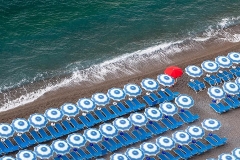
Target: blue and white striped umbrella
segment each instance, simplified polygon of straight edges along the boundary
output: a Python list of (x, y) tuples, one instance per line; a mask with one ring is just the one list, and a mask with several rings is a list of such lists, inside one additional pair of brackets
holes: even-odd
[(70, 146), (75, 148), (79, 148), (85, 145), (86, 141), (86, 139), (83, 135), (78, 133), (76, 133), (68, 135), (67, 139), (66, 140), (67, 142)]
[(233, 156), (237, 159), (240, 159), (240, 148), (235, 148), (235, 149), (231, 151), (233, 152), (231, 152)]
[(204, 130), (201, 128), (197, 126), (188, 126), (186, 130), (186, 131), (193, 139), (197, 139), (202, 138), (205, 134)]
[(185, 68), (186, 75), (187, 74), (192, 77), (201, 77), (203, 73), (202, 69), (200, 67), (193, 65), (191, 65)]
[(140, 149), (134, 148), (131, 148), (127, 149), (127, 150), (125, 154), (130, 160), (143, 160), (144, 158), (144, 154)]
[(108, 97), (114, 100), (119, 101), (125, 98), (126, 95), (124, 91), (120, 88), (113, 88), (109, 89), (107, 93)]
[(163, 136), (160, 136), (160, 137), (156, 139), (156, 143), (161, 149), (166, 150), (170, 150), (175, 147), (175, 143), (171, 138)]
[(33, 151), (27, 150), (20, 150), (16, 155), (16, 159), (19, 160), (36, 160), (37, 159), (36, 155)]
[(106, 94), (102, 93), (94, 93), (96, 94), (92, 95), (92, 101), (94, 101), (96, 105), (100, 106), (104, 106), (108, 104), (110, 100), (110, 99)]
[(156, 144), (147, 142), (145, 142), (140, 145), (140, 150), (142, 150), (143, 151), (145, 155), (151, 156), (155, 156), (159, 153), (160, 149), (159, 148)]
[(230, 95), (234, 95), (239, 94), (240, 87), (239, 89), (239, 87), (236, 83), (232, 82), (227, 82), (223, 84), (223, 91), (228, 94)]
[(126, 118), (116, 118), (113, 122), (113, 124), (117, 130), (123, 131), (128, 130), (132, 127), (132, 123)]
[(51, 145), (52, 150), (57, 154), (61, 155), (65, 155), (65, 154), (69, 153), (69, 152), (71, 148), (65, 140), (61, 140), (59, 139), (54, 141), (53, 141)]
[(141, 95), (142, 90), (138, 85), (134, 84), (128, 84), (124, 85), (124, 90), (123, 88), (124, 91), (127, 95), (137, 97), (135, 96)]
[(51, 147), (45, 144), (39, 144), (38, 146), (34, 147), (34, 151), (37, 157), (41, 159), (50, 159), (53, 155), (53, 151)]
[(157, 80), (159, 83), (160, 84), (164, 86), (168, 86), (169, 87), (173, 85), (174, 85), (175, 81), (173, 78), (168, 75), (164, 74), (161, 74), (157, 76)]
[(218, 160), (236, 160), (236, 159), (233, 155), (225, 153), (223, 153), (218, 156)]
[(127, 155), (116, 153), (114, 153), (114, 154), (110, 156), (110, 160), (130, 160), (125, 156)]
[(94, 110), (96, 106), (94, 102), (90, 99), (84, 98), (80, 99), (79, 99), (77, 103), (77, 105), (80, 109), (81, 110), (86, 112), (93, 111)]
[(178, 112), (178, 107), (177, 109), (176, 105), (170, 102), (166, 102), (159, 104), (160, 108), (159, 108), (162, 113), (169, 116), (172, 116)]
[(16, 160), (16, 159), (10, 156), (3, 156), (5, 157), (1, 157), (0, 160)]
[(220, 100), (225, 97), (225, 92), (219, 87), (213, 86), (209, 88), (208, 87), (208, 92), (207, 92), (210, 98), (217, 100)]
[(13, 136), (14, 132), (14, 130), (11, 125), (10, 125), (6, 123), (0, 123), (0, 138), (8, 138), (12, 136)]
[(213, 61), (211, 61), (207, 60), (207, 61), (202, 62), (201, 66), (204, 71), (211, 73), (217, 72), (219, 68), (219, 65)]
[(99, 130), (104, 137), (108, 138), (112, 138), (118, 135), (118, 131), (112, 124), (108, 123), (103, 123), (105, 124), (101, 124), (99, 127)]
[(44, 116), (45, 115), (35, 113), (35, 114), (30, 115), (29, 119), (28, 120), (30, 124), (33, 128), (37, 128), (39, 129), (45, 127), (48, 122), (47, 118)]
[(136, 113), (132, 113), (129, 117), (129, 119), (133, 125), (139, 126), (143, 126), (146, 125), (147, 121), (148, 121), (145, 115), (141, 113), (135, 112)]
[(236, 84), (240, 86), (240, 77), (237, 77), (235, 81)]
[(70, 103), (66, 103), (62, 105), (61, 108), (62, 111), (65, 116), (72, 117), (77, 116), (75, 115), (79, 114), (79, 108), (74, 104)]
[(157, 90), (159, 87), (159, 85), (156, 80), (148, 78), (144, 79), (143, 79), (141, 83), (142, 88), (143, 88), (147, 91), (152, 91), (150, 92)]
[(47, 119), (52, 122), (56, 122), (62, 120), (63, 116), (62, 110), (61, 112), (58, 108), (50, 108), (44, 112), (46, 113), (44, 114)]
[(215, 58), (215, 62), (222, 68), (228, 68), (232, 66), (232, 61), (227, 57), (223, 56), (219, 56)]
[(240, 53), (238, 52), (231, 52), (229, 53), (228, 54), (228, 58), (231, 59), (232, 62), (238, 64), (240, 63)]
[(90, 129), (84, 130), (84, 134), (83, 135), (85, 136), (86, 140), (92, 143), (96, 143), (102, 140), (102, 134), (97, 130), (92, 128), (88, 128)]
[(29, 123), (26, 119), (22, 118), (18, 118), (14, 120), (13, 119), (11, 126), (12, 124), (12, 126), (15, 131), (16, 132), (20, 133), (24, 133), (28, 131), (29, 131), (30, 127), (31, 127)]
[(154, 107), (149, 107), (147, 108), (146, 108), (144, 113), (147, 118), (153, 121), (160, 121), (158, 120), (162, 119), (162, 114), (160, 110)]
[(192, 97), (186, 94), (180, 94), (176, 99), (175, 97), (175, 102), (179, 107), (188, 109), (192, 107), (194, 105), (194, 101)]
[(183, 131), (175, 131), (177, 132), (173, 133), (172, 138), (173, 136), (173, 140), (177, 143), (181, 145), (186, 145), (191, 142), (192, 138), (191, 137), (187, 132)]
[(201, 123), (203, 128), (210, 131), (219, 130), (221, 126), (221, 123), (218, 121), (214, 119), (206, 119)]

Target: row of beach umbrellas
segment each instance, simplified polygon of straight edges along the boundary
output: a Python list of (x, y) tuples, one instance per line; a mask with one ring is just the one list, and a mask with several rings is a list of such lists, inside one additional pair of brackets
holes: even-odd
[(193, 65), (187, 66), (185, 69), (185, 71), (189, 76), (194, 77), (201, 77), (203, 73), (203, 69), (205, 72), (212, 73), (217, 72), (221, 66), (221, 68), (229, 68), (234, 64), (232, 63), (239, 64), (240, 62), (240, 53), (236, 52), (232, 52), (225, 56), (219, 56), (215, 58), (215, 61), (207, 60), (202, 62), (201, 67), (201, 68), (197, 66)]
[(231, 154), (227, 153), (223, 153), (218, 156), (218, 159), (221, 160), (236, 160), (240, 159), (240, 148), (235, 148), (235, 149), (231, 151)]

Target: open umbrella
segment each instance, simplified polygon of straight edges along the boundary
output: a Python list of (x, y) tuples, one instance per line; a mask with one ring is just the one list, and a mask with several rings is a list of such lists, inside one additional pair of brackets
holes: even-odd
[(166, 74), (176, 79), (177, 78), (181, 76), (182, 76), (183, 72), (181, 68), (174, 66), (169, 66), (171, 67), (167, 67), (164, 72)]
[(147, 142), (145, 142), (140, 145), (140, 150), (142, 150), (143, 151), (145, 155), (152, 156), (154, 156), (158, 154), (160, 150), (158, 146), (156, 144)]
[(240, 148), (235, 148), (235, 149), (231, 151), (233, 152), (231, 152), (233, 156), (237, 159), (240, 159)]
[(240, 77), (237, 77), (235, 81), (236, 84), (240, 86)]
[(142, 88), (143, 88), (147, 91), (152, 91), (150, 92), (157, 90), (159, 88), (159, 84), (157, 83), (158, 82), (153, 79), (147, 78), (145, 79), (143, 79), (141, 83)]
[(68, 135), (67, 139), (66, 140), (67, 142), (70, 146), (75, 148), (79, 148), (85, 145), (86, 141), (86, 139), (83, 135), (78, 133), (76, 133)]
[(217, 72), (219, 68), (219, 65), (213, 61), (211, 61), (207, 60), (207, 61), (202, 62), (201, 66), (204, 71), (211, 73)]
[(92, 101), (94, 101), (96, 105), (103, 106), (107, 105), (109, 103), (110, 99), (106, 94), (102, 93), (94, 93), (96, 94), (92, 95)]
[(238, 64), (240, 63), (240, 53), (236, 52), (231, 52), (229, 53), (228, 54), (228, 58), (231, 59), (232, 62)]
[(134, 124), (136, 126), (142, 126), (146, 125), (147, 121), (147, 119), (145, 115), (141, 113), (135, 112), (136, 113), (132, 113), (129, 118), (129, 119), (133, 125)]
[(92, 128), (88, 128), (90, 129), (84, 130), (84, 134), (83, 135), (85, 136), (86, 140), (90, 142), (91, 143), (96, 143), (102, 140), (102, 134), (97, 130)]
[(201, 77), (203, 73), (202, 69), (200, 67), (193, 65), (191, 65), (187, 67), (186, 66), (185, 71), (189, 76), (194, 77)]
[(232, 61), (227, 57), (223, 56), (219, 56), (215, 58), (215, 62), (222, 68), (228, 68), (232, 66)]
[(208, 92), (207, 92), (210, 98), (211, 97), (212, 99), (219, 100), (220, 100), (225, 97), (225, 92), (219, 87), (214, 86), (209, 88), (208, 87)]
[(123, 131), (128, 130), (132, 127), (132, 125), (130, 121), (126, 118), (116, 118), (113, 122), (113, 124), (117, 130)]
[(81, 110), (86, 112), (93, 111), (94, 110), (96, 106), (94, 102), (90, 99), (84, 98), (82, 98), (78, 100), (77, 105), (80, 109)]
[(79, 114), (79, 108), (74, 104), (70, 103), (66, 103), (61, 106), (61, 110), (65, 116), (72, 117), (77, 116), (75, 115)]
[(130, 148), (128, 149), (127, 149), (126, 153), (125, 153), (127, 157), (131, 160), (143, 160), (144, 158), (144, 154), (140, 149), (134, 148)]
[(124, 91), (120, 88), (112, 88), (110, 89), (109, 89), (107, 93), (108, 97), (114, 100), (119, 101), (125, 98), (125, 96), (126, 96)]
[(141, 95), (142, 90), (138, 85), (134, 84), (128, 84), (124, 85), (124, 90), (123, 88), (124, 91), (127, 95), (137, 97), (135, 96)]
[(59, 140), (61, 139), (57, 140), (56, 140), (52, 142), (51, 147), (53, 151), (57, 154), (61, 155), (65, 155), (65, 154), (69, 153), (70, 149), (71, 149), (67, 142), (64, 140)]
[(29, 119), (28, 120), (30, 124), (33, 128), (37, 128), (39, 129), (45, 127), (48, 122), (45, 116), (44, 115), (35, 113), (35, 114), (30, 115)]
[(47, 109), (45, 112), (45, 114), (44, 114), (47, 119), (52, 122), (56, 122), (62, 120), (63, 116), (62, 110), (61, 112), (58, 108), (49, 108), (51, 109)]
[(218, 160), (236, 160), (236, 159), (233, 155), (225, 153), (223, 153), (218, 156)]
[(144, 113), (147, 118), (153, 121), (160, 121), (158, 120), (162, 119), (162, 114), (160, 110), (154, 107), (148, 107), (150, 108), (146, 108)]
[(118, 131), (117, 130), (112, 124), (108, 123), (103, 123), (105, 124), (101, 124), (99, 127), (99, 130), (104, 137), (108, 138), (112, 138), (118, 135)]
[(24, 133), (28, 131), (29, 131), (30, 127), (31, 127), (29, 123), (26, 119), (22, 118), (18, 118), (14, 120), (13, 119), (11, 126), (12, 124), (12, 126), (15, 131), (16, 132), (20, 133)]
[(182, 108), (187, 109), (191, 108), (194, 104), (194, 101), (192, 97), (186, 94), (180, 94), (176, 99), (175, 97), (175, 102), (178, 106)]
[(159, 108), (162, 113), (169, 116), (172, 116), (178, 112), (178, 107), (177, 109), (176, 105), (170, 102), (166, 102), (159, 104), (160, 108)]
[(16, 159), (19, 160), (36, 160), (37, 159), (36, 155), (33, 151), (27, 150), (20, 150), (16, 155)]
[(130, 160), (125, 156), (127, 155), (116, 153), (114, 153), (114, 154), (110, 156), (110, 160)]
[(8, 138), (12, 136), (13, 136), (14, 132), (14, 131), (11, 125), (10, 125), (6, 123), (1, 123), (0, 126), (0, 137), (3, 138)]
[(239, 87), (236, 83), (232, 82), (227, 82), (223, 84), (223, 91), (228, 94), (230, 95), (234, 95), (239, 94), (240, 87), (239, 89)]
[(210, 131), (219, 130), (220, 126), (221, 128), (221, 123), (218, 121), (214, 119), (206, 119), (201, 123), (203, 128)]
[(205, 133), (203, 129), (197, 126), (188, 126), (186, 130), (187, 133), (194, 139), (198, 139), (203, 137)]
[(156, 143), (161, 149), (166, 150), (170, 150), (175, 147), (175, 143), (171, 138), (163, 136), (160, 136), (160, 137), (156, 139)]
[(173, 136), (173, 140), (177, 143), (181, 145), (186, 145), (191, 142), (192, 138), (191, 137), (187, 132), (183, 131), (175, 131), (177, 132), (173, 133), (172, 138)]
[(159, 83), (160, 84), (164, 86), (168, 86), (169, 87), (173, 85), (174, 85), (175, 81), (171, 76), (165, 74), (161, 74), (157, 76), (157, 80)]
[(53, 155), (53, 151), (51, 147), (45, 144), (41, 144), (37, 145), (35, 148), (34, 146), (34, 151), (37, 157), (41, 159), (50, 159)]
[(5, 157), (1, 157), (0, 160), (16, 160), (16, 159), (10, 156), (3, 156)]

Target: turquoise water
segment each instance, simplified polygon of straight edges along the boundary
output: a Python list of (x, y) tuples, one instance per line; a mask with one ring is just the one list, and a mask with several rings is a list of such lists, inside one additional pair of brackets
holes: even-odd
[(234, 16), (238, 22), (240, 1), (236, 0), (229, 1), (223, 0), (198, 0), (194, 1), (186, 0), (179, 1), (173, 0), (164, 0), (160, 1), (154, 0), (119, 0), (118, 2), (108, 0), (98, 1), (94, 0), (82, 1), (69, 0), (65, 2), (54, 0), (45, 0), (44, 2), (37, 0), (12, 0), (10, 1), (2, 1), (0, 5), (0, 90), (3, 91), (27, 83), (71, 73), (77, 70), (81, 70), (123, 54), (132, 52), (166, 42), (172, 42), (183, 38), (192, 37), (202, 33), (211, 25), (218, 27), (216, 24), (224, 18), (230, 19)]

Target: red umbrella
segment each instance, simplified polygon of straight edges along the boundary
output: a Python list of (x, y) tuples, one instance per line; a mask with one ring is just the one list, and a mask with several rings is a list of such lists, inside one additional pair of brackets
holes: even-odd
[(181, 68), (174, 66), (169, 66), (171, 67), (167, 67), (164, 72), (166, 74), (176, 79), (177, 78), (181, 76), (182, 76), (183, 72)]

